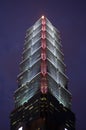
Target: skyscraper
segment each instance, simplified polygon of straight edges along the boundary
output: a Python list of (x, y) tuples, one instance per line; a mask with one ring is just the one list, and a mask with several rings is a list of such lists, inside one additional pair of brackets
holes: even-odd
[(65, 74), (65, 69), (66, 67), (64, 63), (64, 56), (62, 52), (62, 47), (61, 42), (60, 33), (45, 16), (42, 16), (33, 26), (28, 29), (27, 30), (25, 38), (24, 49), (22, 55), (22, 60), (20, 64), (20, 73), (17, 77), (18, 84), (18, 88), (15, 92), (14, 96), (15, 100), (15, 108), (11, 114), (10, 119), (11, 117), (11, 130), (75, 130), (75, 118), (74, 114), (71, 110), (71, 94), (68, 89), (68, 78)]

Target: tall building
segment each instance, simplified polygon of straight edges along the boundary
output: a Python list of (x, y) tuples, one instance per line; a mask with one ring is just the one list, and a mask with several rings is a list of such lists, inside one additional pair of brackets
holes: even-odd
[(62, 47), (61, 42), (60, 33), (45, 16), (42, 16), (33, 26), (28, 29), (27, 30), (25, 38), (24, 49), (22, 55), (22, 60), (20, 64), (20, 73), (17, 77), (18, 84), (18, 88), (15, 92), (14, 96), (15, 100), (15, 108), (12, 112), (10, 117), (11, 119), (11, 130), (75, 130), (75, 116), (73, 112), (71, 110), (71, 94), (68, 90), (68, 78), (65, 74), (65, 71), (66, 67), (64, 63), (64, 56), (62, 52)]

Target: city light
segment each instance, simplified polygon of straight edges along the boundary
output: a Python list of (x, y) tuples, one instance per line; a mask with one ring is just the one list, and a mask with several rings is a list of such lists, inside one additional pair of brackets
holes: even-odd
[(44, 15), (40, 18), (44, 19)]
[(22, 125), (18, 130), (23, 130), (23, 129)]

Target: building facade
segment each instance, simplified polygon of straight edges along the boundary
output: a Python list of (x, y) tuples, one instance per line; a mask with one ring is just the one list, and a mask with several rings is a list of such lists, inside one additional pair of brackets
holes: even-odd
[(71, 98), (72, 98), (71, 94), (68, 89), (68, 78), (65, 74), (66, 65), (64, 63), (64, 56), (62, 52), (62, 47), (61, 42), (60, 33), (45, 16), (42, 16), (33, 26), (28, 29), (27, 30), (25, 38), (24, 49), (22, 55), (22, 60), (20, 64), (20, 73), (17, 77), (18, 84), (18, 88), (15, 92), (14, 94), (15, 102), (15, 108), (11, 114), (10, 119), (11, 117), (11, 130), (75, 130), (75, 118), (74, 114), (71, 110)]

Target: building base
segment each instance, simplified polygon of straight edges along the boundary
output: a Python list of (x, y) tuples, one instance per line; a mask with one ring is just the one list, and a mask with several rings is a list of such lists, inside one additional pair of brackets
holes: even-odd
[(31, 99), (28, 102), (14, 110), (11, 114), (10, 119), (11, 117), (11, 130), (75, 130), (75, 117), (73, 113), (73, 112), (65, 107), (56, 100), (50, 93), (44, 94), (38, 93)]

